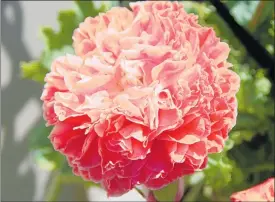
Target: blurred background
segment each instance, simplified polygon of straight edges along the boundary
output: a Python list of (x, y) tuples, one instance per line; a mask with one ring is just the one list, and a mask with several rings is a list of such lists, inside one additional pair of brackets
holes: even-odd
[[(40, 97), (43, 86), (43, 78), (49, 70), (50, 62), (59, 55), (72, 52), (71, 41), (72, 32), (85, 17), (94, 16), (109, 9), (113, 6), (128, 6), (129, 1), (118, 2), (88, 1), (1, 1), (1, 147), (1, 201), (104, 201), (145, 201), (138, 192), (134, 190), (119, 198), (107, 198), (105, 192), (96, 184), (84, 182), (71, 174), (71, 170), (63, 161), (63, 157), (53, 150), (47, 137), (51, 129), (44, 126)], [(180, 1), (188, 12), (199, 15), (199, 22), (204, 25), (213, 27), (220, 38), (230, 44), (231, 50), (229, 61), (234, 65), (233, 69), (241, 76), (241, 88), (238, 94), (239, 114), (236, 127), (232, 131), (224, 151), (220, 154), (210, 156), (211, 160), (206, 170), (185, 178), (185, 201), (227, 201), (230, 193), (250, 187), (274, 175), (274, 29), (274, 2), (265, 0), (261, 1), (222, 1), (222, 3), (214, 1)], [(169, 200), (173, 191), (173, 185), (155, 194), (161, 200)]]

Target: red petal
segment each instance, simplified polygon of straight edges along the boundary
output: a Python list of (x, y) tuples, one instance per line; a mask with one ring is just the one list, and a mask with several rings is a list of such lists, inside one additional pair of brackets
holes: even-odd
[(97, 166), (97, 167), (92, 168), (88, 170), (89, 173), (88, 178), (94, 182), (98, 183), (99, 182), (102, 180), (102, 171), (101, 166)]
[(82, 149), (84, 142), (86, 138), (87, 137), (83, 134), (81, 134), (70, 138), (67, 143), (67, 144), (60, 152), (68, 156), (75, 158), (79, 158), (82, 154)]
[(150, 189), (160, 189), (172, 182), (176, 180), (184, 175), (188, 175), (194, 173), (194, 169), (190, 161), (189, 162), (187, 158), (186, 161), (183, 163), (179, 164), (175, 164), (173, 170), (164, 178), (160, 177), (156, 179), (152, 179), (150, 180), (146, 183), (144, 184)]
[(166, 142), (168, 141), (163, 141), (155, 140), (152, 147), (151, 152), (148, 156), (147, 158), (147, 162), (146, 167), (151, 170), (158, 173), (161, 172), (167, 173), (170, 172), (173, 167), (170, 156), (170, 150), (171, 149), (167, 148)]
[(70, 118), (62, 122), (57, 123), (53, 129), (49, 137), (55, 149), (59, 151), (64, 150), (68, 143), (71, 139), (72, 138), (77, 136), (81, 136), (85, 137), (84, 132), (86, 131), (82, 129), (80, 129), (74, 130), (73, 128), (82, 124), (85, 123), (84, 121), (90, 120), (85, 117), (86, 116), (82, 116), (80, 117), (76, 117)]
[(248, 189), (238, 192), (232, 194), (230, 198), (231, 201), (234, 202), (256, 201), (267, 201), (269, 202), (274, 201), (274, 180), (275, 178), (274, 177), (266, 180), (260, 184), (257, 185)]
[(82, 149), (82, 156), (78, 159), (74, 161), (77, 165), (83, 168), (92, 168), (97, 166), (100, 165), (101, 161), (101, 158), (99, 154), (98, 139), (98, 138), (95, 133), (91, 133), (87, 135), (87, 136)]
[(130, 160), (123, 156), (122, 155), (122, 154), (117, 152), (113, 152), (107, 149), (105, 142), (106, 141), (109, 139), (100, 138), (99, 141), (99, 153), (102, 159), (102, 160), (101, 164), (103, 173), (108, 172), (106, 171), (114, 169), (118, 166), (122, 167), (128, 165), (130, 162)]
[(110, 180), (108, 179), (104, 181), (103, 182), (103, 186), (106, 190), (108, 195), (108, 197), (117, 197), (122, 195), (126, 193), (133, 188), (131, 180), (131, 178), (120, 178), (116, 177)]
[(134, 161), (133, 161), (128, 165), (124, 167), (117, 169), (117, 175), (120, 177), (133, 177), (139, 175), (141, 169), (144, 165), (146, 161), (147, 160), (136, 160)]

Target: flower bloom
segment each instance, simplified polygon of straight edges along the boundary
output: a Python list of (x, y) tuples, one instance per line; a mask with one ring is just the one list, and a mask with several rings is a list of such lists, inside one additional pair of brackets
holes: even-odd
[(270, 202), (274, 201), (274, 182), (275, 184), (274, 178), (270, 178), (259, 184), (251, 188), (232, 194), (230, 198), (232, 202), (250, 202), (255, 201), (259, 202), (261, 201)]
[(56, 59), (51, 66), (51, 71), (45, 78), (46, 83), (42, 97), (45, 118), (48, 125), (55, 126), (49, 137), (55, 149), (65, 155), (74, 173), (85, 179), (100, 183), (107, 191), (109, 196), (118, 196), (127, 192), (137, 185), (142, 184), (151, 189), (158, 189), (163, 187), (182, 176), (204, 168), (207, 164), (207, 157), (209, 153), (216, 153), (222, 150), (229, 131), (235, 125), (237, 113), (237, 104), (235, 95), (239, 88), (240, 81), (238, 76), (230, 70), (231, 64), (226, 61), (230, 50), (227, 44), (217, 38), (212, 28), (203, 27), (198, 24), (196, 15), (185, 13), (183, 5), (176, 2), (148, 2), (131, 3), (132, 12), (125, 8), (113, 8), (109, 11), (94, 18), (89, 17), (74, 31), (73, 38), (76, 55), (67, 55)]

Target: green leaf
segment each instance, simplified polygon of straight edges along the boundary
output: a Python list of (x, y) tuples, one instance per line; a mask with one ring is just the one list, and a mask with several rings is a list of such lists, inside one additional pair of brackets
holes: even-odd
[(81, 18), (83, 19), (90, 16), (93, 17), (94, 17), (99, 14), (97, 13), (104, 12), (108, 9), (107, 8), (106, 4), (105, 4), (101, 2), (101, 6), (98, 8), (97, 9), (95, 3), (99, 3), (98, 2), (88, 1), (75, 0), (75, 3), (79, 12)]
[(247, 130), (242, 130), (240, 131), (235, 131), (231, 132), (230, 137), (230, 138), (234, 143), (234, 145), (238, 145), (242, 143), (244, 141), (251, 141), (252, 138), (256, 135), (255, 131)]
[(21, 68), (22, 73), (22, 77), (28, 79), (41, 83), (44, 83), (44, 78), (46, 74), (48, 71), (43, 65), (40, 61), (33, 61), (29, 62), (21, 62), (20, 66)]
[(182, 4), (184, 5), (184, 9), (185, 9), (187, 13), (191, 13), (195, 14), (199, 16), (199, 19), (200, 23), (205, 24), (205, 23), (204, 19), (213, 11), (213, 7), (209, 6), (204, 3), (200, 3), (189, 1), (183, 1)]
[(237, 119), (237, 123), (235, 127), (233, 128), (237, 131), (240, 130), (251, 129), (249, 130), (257, 129), (260, 124), (261, 124), (259, 119), (256, 115), (248, 113), (244, 113), (240, 112), (239, 111)]
[(29, 134), (30, 146), (31, 149), (43, 149), (48, 148), (51, 144), (49, 139), (48, 138), (49, 135), (52, 129), (52, 127), (46, 127), (45, 125), (45, 121), (43, 120), (37, 124), (37, 126), (32, 129)]
[(45, 157), (45, 153), (44, 155), (42, 148), (41, 150), (37, 149), (39, 150), (35, 150), (31, 152), (32, 155), (35, 161), (39, 167), (45, 170), (47, 170), (51, 171), (55, 169), (56, 168), (56, 164), (52, 161)]
[(84, 19), (89, 16), (93, 17), (97, 15), (101, 12), (104, 12), (107, 8), (105, 4), (102, 4), (100, 8), (96, 8), (93, 2), (91, 1), (75, 1), (77, 8), (77, 10), (64, 10), (60, 11), (58, 15), (58, 19), (59, 25), (60, 27), (58, 32), (55, 32), (52, 28), (48, 27), (42, 27), (41, 32), (46, 44), (46, 51), (48, 50), (53, 51), (51, 50), (60, 49), (64, 47), (62, 46), (68, 45), (72, 45), (72, 38), (73, 32)]
[(258, 72), (256, 72), (259, 74), (255, 76), (258, 77), (255, 81), (255, 85), (257, 92), (256, 91), (258, 97), (266, 96), (270, 93), (271, 87), (272, 86), (270, 80), (265, 77), (263, 76), (265, 75), (259, 75), (261, 74), (259, 70)]
[(157, 201), (174, 201), (175, 199), (178, 187), (178, 181), (175, 181), (171, 183), (165, 187), (161, 189), (157, 190), (154, 191), (155, 199), (156, 197)]
[(41, 32), (46, 44), (46, 51), (49, 51), (57, 49), (61, 49), (63, 46), (68, 45), (72, 45), (72, 37), (74, 29), (78, 26), (78, 22), (76, 12), (73, 10), (67, 10), (63, 11), (60, 11), (58, 16), (58, 20), (60, 28), (59, 32), (55, 32), (52, 28), (48, 27), (42, 27)]
[(52, 145), (50, 145), (46, 148), (41, 148), (33, 149), (31, 152), (32, 155), (37, 164), (38, 165), (43, 169), (53, 171), (51, 170), (56, 170), (61, 168), (62, 166), (62, 161), (63, 163), (66, 159), (63, 155), (58, 152), (54, 150)]
[(274, 116), (274, 100), (272, 100), (268, 97), (270, 93), (271, 87), (271, 83), (265, 76), (265, 72), (262, 70), (253, 71), (252, 69), (248, 70), (245, 66), (237, 71), (241, 79), (241, 85), (238, 93), (237, 94), (239, 115), (238, 116), (237, 125), (234, 129), (235, 131), (238, 127), (241, 130), (245, 129), (252, 128), (258, 131), (262, 129), (262, 131), (266, 129), (266, 122), (265, 120), (267, 116)]
[(41, 121), (41, 122), (37, 124), (37, 126), (32, 129), (29, 135), (30, 147), (31, 153), (38, 165), (45, 169), (50, 170), (56, 169), (60, 167), (65, 158), (64, 156), (54, 150), (52, 145), (48, 137), (52, 129), (52, 127), (46, 127), (44, 121)]
[(211, 154), (209, 155), (207, 168), (203, 171), (205, 175), (206, 184), (210, 185), (215, 189), (221, 188), (227, 186), (231, 179), (232, 168), (233, 168), (230, 161), (226, 156), (225, 153), (218, 153), (216, 154)]

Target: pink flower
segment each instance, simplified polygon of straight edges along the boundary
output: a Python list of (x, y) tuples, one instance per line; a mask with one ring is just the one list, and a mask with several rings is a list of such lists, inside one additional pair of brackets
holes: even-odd
[(212, 28), (202, 27), (197, 22), (197, 16), (185, 12), (182, 5), (176, 2), (146, 2), (130, 4), (133, 12), (123, 8), (113, 8), (108, 12), (93, 18), (89, 17), (75, 30), (73, 38), (74, 46), (77, 56), (69, 55), (59, 58), (52, 64), (51, 71), (45, 78), (46, 83), (42, 99), (44, 103), (44, 115), (48, 124), (55, 126), (49, 138), (53, 144), (54, 148), (66, 156), (74, 173), (85, 179), (100, 182), (107, 191), (109, 196), (118, 196), (127, 192), (137, 185), (142, 184), (151, 189), (159, 189), (182, 176), (204, 168), (207, 163), (207, 157), (209, 153), (216, 153), (222, 150), (230, 129), (235, 125), (237, 112), (237, 104), (235, 95), (239, 88), (240, 81), (238, 75), (228, 69), (230, 65), (226, 60), (230, 50), (227, 44), (222, 42), (216, 36)]
[(274, 201), (274, 177), (266, 180), (260, 184), (257, 185), (251, 188), (232, 194), (230, 199), (231, 199), (232, 202), (244, 202), (251, 201), (249, 202), (255, 201), (259, 202), (261, 201), (270, 202)]

